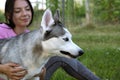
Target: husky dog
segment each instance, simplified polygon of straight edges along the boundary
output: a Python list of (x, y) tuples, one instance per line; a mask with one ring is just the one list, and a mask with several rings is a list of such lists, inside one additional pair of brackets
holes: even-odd
[[(12, 38), (6, 39), (4, 39), (0, 40), (0, 60), (1, 64), (8, 63), (8, 62), (12, 62), (20, 64), (23, 68), (27, 69), (28, 73), (26, 75), (22, 80), (36, 80), (36, 78), (34, 78), (35, 75), (40, 73), (42, 69), (42, 68), (50, 57), (53, 56), (57, 55), (62, 56), (68, 56), (72, 58), (75, 58), (83, 54), (83, 50), (74, 43), (72, 42), (71, 37), (72, 37), (70, 33), (64, 26), (60, 21), (59, 19), (60, 15), (58, 10), (57, 9), (56, 14), (52, 18), (52, 14), (50, 9), (47, 9), (44, 13), (42, 17), (41, 25), (40, 29), (36, 30), (23, 34), (17, 36)], [(6, 75), (0, 74), (5, 80), (9, 80)]]

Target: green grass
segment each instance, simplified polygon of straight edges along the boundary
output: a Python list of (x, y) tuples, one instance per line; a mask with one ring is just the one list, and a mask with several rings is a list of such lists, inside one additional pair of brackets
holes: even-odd
[[(120, 25), (109, 25), (105, 26), (101, 25), (103, 26), (97, 26), (93, 28), (83, 27), (78, 26), (74, 27), (69, 27), (69, 29), (73, 36), (73, 41), (77, 44), (82, 48), (84, 49), (85, 53), (84, 55), (78, 58), (78, 60), (84, 64), (87, 67), (95, 74), (101, 78), (103, 80), (120, 80), (120, 48)], [(61, 69), (58, 69), (54, 74), (51, 80), (77, 80), (70, 76)]]

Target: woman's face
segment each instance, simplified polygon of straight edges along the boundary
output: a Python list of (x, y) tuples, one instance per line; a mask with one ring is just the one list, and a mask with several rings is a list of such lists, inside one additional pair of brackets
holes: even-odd
[(16, 0), (14, 6), (13, 19), (13, 21), (16, 27), (24, 27), (28, 26), (32, 18), (32, 14), (31, 9), (29, 5), (26, 0)]

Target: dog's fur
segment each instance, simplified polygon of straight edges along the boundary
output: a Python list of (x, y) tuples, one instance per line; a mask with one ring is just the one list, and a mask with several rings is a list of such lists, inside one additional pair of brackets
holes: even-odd
[[(0, 61), (2, 64), (10, 62), (18, 63), (19, 64), (24, 68), (28, 70), (28, 74), (21, 80), (35, 80), (34, 76), (40, 73), (42, 68), (48, 59), (52, 56), (58, 55), (63, 56), (68, 56), (74, 58), (75, 58), (83, 54), (83, 53), (82, 49), (77, 46), (77, 45), (72, 42), (71, 37), (72, 37), (70, 33), (64, 26), (60, 21), (59, 19), (60, 15), (59, 16), (59, 11), (57, 11), (53, 19), (50, 9), (47, 9), (44, 13), (42, 18), (41, 25), (40, 29), (32, 31), (28, 33), (22, 34), (18, 36), (8, 39), (4, 39), (0, 40)], [(7, 76), (4, 75), (5, 80), (7, 80)], [(3, 76), (2, 73), (1, 76)]]

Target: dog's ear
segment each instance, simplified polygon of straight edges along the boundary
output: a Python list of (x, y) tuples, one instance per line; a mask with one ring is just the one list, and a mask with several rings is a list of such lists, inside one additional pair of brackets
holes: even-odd
[(42, 17), (41, 26), (42, 26), (44, 30), (48, 30), (53, 23), (54, 25), (54, 20), (52, 16), (52, 13), (50, 9), (47, 9), (44, 13)]
[(55, 22), (59, 22), (60, 20), (60, 11), (61, 10), (57, 9), (55, 14), (54, 15), (54, 20)]

